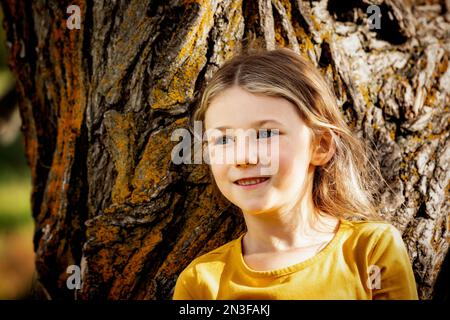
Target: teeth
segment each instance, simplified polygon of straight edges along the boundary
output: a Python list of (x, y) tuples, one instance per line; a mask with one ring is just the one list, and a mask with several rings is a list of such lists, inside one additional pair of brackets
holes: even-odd
[(269, 178), (260, 178), (256, 179), (249, 179), (237, 181), (238, 184), (241, 185), (251, 185), (255, 184), (260, 183), (268, 179)]

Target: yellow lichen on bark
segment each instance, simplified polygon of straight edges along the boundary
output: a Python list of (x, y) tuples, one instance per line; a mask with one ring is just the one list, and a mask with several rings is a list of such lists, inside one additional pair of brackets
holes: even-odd
[(133, 165), (133, 157), (129, 156), (133, 154), (132, 149), (135, 143), (132, 128), (133, 127), (131, 115), (122, 115), (114, 110), (111, 110), (105, 114), (105, 126), (107, 130), (107, 135), (110, 141), (109, 146), (117, 173), (116, 179), (112, 188), (112, 200), (113, 204), (119, 204), (124, 202), (130, 195), (130, 176)]
[[(165, 79), (166, 86), (160, 81), (151, 89), (150, 96), (151, 108), (156, 109), (166, 109), (174, 105), (184, 103), (193, 98), (194, 85), (197, 79), (199, 73), (206, 63), (207, 41), (208, 34), (214, 23), (214, 14), (215, 10), (210, 2), (206, 1), (199, 2), (200, 8), (197, 23), (193, 24), (185, 37), (186, 40), (181, 43), (178, 53), (168, 72), (173, 74)], [(189, 4), (193, 3), (190, 0)]]
[(159, 188), (162, 188), (170, 182), (170, 175), (169, 168), (171, 164), (171, 154), (172, 150), (175, 145), (171, 140), (171, 136), (174, 130), (187, 127), (188, 122), (187, 118), (183, 118), (177, 120), (170, 125), (156, 132), (150, 136), (142, 156), (135, 170), (132, 181), (133, 191), (131, 197), (131, 202), (135, 204), (148, 201), (159, 192)]

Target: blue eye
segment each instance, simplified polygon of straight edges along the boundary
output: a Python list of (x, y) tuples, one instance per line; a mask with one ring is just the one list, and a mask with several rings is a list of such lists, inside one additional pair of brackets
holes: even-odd
[(217, 144), (221, 144), (222, 145), (227, 143), (227, 139), (231, 139), (231, 137), (227, 136), (223, 136), (219, 137), (219, 138), (215, 140), (215, 141), (216, 146)]
[(279, 133), (278, 129), (260, 129), (258, 132), (258, 138), (269, 138), (273, 136), (274, 135), (279, 134)]

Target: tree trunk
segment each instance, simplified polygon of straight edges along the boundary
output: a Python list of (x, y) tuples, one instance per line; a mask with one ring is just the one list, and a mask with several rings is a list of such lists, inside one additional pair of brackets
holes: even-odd
[[(219, 66), (252, 38), (262, 39), (268, 48), (287, 46), (309, 57), (323, 72), (334, 89), (347, 121), (354, 131), (377, 147), (384, 176), (392, 188), (384, 193), (388, 205), (383, 213), (402, 232), (410, 254), (421, 298), (430, 300), (435, 294), (436, 280), (448, 250), (449, 203), (448, 199), (450, 146), (448, 135), (450, 75), (449, 8), (441, 1), (352, 0), (299, 1), (295, 0), (163, 1), (136, 0), (126, 1), (33, 1), (32, 5), (12, 0), (3, 3), (10, 54), (9, 63), (17, 78), (17, 89), (26, 145), (26, 154), (33, 177), (32, 209), (36, 227), (34, 243), (39, 284), (47, 296), (53, 299), (170, 299), (177, 276), (191, 260), (239, 236), (245, 229), (244, 221), (235, 207), (214, 194), (206, 165), (176, 165), (171, 162), (171, 150), (178, 143), (170, 140), (175, 128), (185, 127), (201, 87)], [(69, 290), (66, 284), (69, 265), (81, 265), (82, 285), (81, 290)], [(69, 29), (67, 9), (72, 3), (80, 7), (81, 29)], [(380, 29), (371, 29), (369, 5), (377, 5), (381, 12)]]

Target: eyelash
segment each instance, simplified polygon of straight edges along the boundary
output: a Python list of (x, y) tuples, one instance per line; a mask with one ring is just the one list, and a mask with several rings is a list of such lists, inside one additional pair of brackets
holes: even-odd
[[(228, 136), (222, 136), (218, 138), (217, 138), (214, 143), (215, 145), (220, 144), (224, 144), (219, 142), (223, 142), (224, 137), (225, 138), (231, 138)], [(269, 133), (270, 131), (270, 136), (263, 138), (270, 138), (274, 134), (276, 129), (268, 129), (261, 132)], [(257, 139), (259, 139), (260, 138), (259, 133), (260, 135), (260, 131), (258, 131), (257, 135)], [(278, 131), (278, 135), (281, 134), (279, 130)]]

